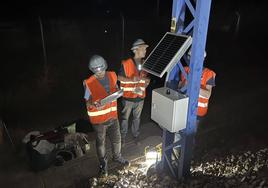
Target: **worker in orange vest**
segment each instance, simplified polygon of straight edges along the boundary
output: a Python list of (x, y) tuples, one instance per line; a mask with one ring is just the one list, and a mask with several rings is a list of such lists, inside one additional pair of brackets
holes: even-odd
[(106, 134), (108, 134), (112, 145), (113, 160), (121, 165), (128, 166), (129, 162), (121, 156), (121, 141), (120, 128), (118, 119), (117, 106), (117, 99), (105, 105), (101, 105), (100, 100), (106, 97), (110, 94), (115, 92), (118, 90), (117, 81), (117, 77), (115, 72), (106, 71), (107, 67), (107, 64), (103, 57), (95, 55), (90, 58), (89, 64), (89, 68), (94, 74), (84, 81), (86, 106), (89, 119), (97, 135), (96, 142), (96, 149), (100, 164), (99, 176), (108, 176), (107, 158), (105, 146), (105, 142)]
[(128, 130), (128, 122), (131, 112), (133, 116), (131, 128), (134, 139), (136, 144), (138, 145), (140, 144), (139, 140), (139, 136), (140, 132), (139, 131), (141, 115), (144, 103), (144, 99), (146, 95), (146, 88), (149, 84), (151, 80), (147, 77), (147, 73), (141, 70), (142, 66), (144, 62), (143, 60), (146, 54), (146, 50), (148, 46), (142, 39), (137, 39), (133, 44), (131, 49), (135, 56), (126, 60), (122, 61), (121, 67), (118, 78), (120, 82), (120, 88), (124, 90), (122, 102), (123, 106), (122, 113), (121, 130), (122, 142), (122, 146), (124, 146), (126, 137)]
[[(215, 85), (215, 81), (216, 73), (212, 70), (208, 68), (204, 67), (203, 68), (202, 72), (201, 81), (199, 95), (198, 101), (197, 118), (197, 124), (199, 124), (199, 122), (207, 113), (208, 109), (209, 99), (211, 95), (212, 91), (212, 89)], [(178, 87), (180, 88), (184, 87), (187, 83), (187, 81), (185, 77), (181, 74), (181, 80)], [(191, 69), (187, 66), (184, 67), (186, 73), (189, 74), (190, 70)], [(188, 52), (187, 57), (188, 60), (190, 60), (191, 54), (191, 48)], [(206, 56), (206, 51), (204, 54), (204, 59)]]

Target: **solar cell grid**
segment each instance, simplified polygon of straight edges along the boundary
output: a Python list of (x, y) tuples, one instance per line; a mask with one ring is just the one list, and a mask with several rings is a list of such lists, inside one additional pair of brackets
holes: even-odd
[(159, 77), (162, 77), (164, 74), (166, 72), (180, 59), (191, 44), (191, 40), (192, 41), (190, 36), (182, 35), (177, 35), (173, 33), (167, 32), (160, 41), (145, 61), (143, 65), (143, 70), (144, 70), (150, 73)]

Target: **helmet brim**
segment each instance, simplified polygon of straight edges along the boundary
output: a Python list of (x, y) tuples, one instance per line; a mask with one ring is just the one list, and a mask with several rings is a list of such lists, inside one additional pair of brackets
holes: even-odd
[(133, 46), (131, 49), (132, 51), (138, 49), (139, 47), (143, 47), (148, 48), (150, 46), (146, 44), (139, 44), (141, 45)]

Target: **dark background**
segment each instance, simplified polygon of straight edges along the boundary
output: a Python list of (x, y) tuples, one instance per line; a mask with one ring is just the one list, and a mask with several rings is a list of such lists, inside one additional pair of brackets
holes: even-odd
[[(144, 39), (150, 46), (148, 49), (149, 53), (166, 32), (170, 30), (172, 0), (150, 0), (122, 1), (94, 0), (96, 1), (26, 1), (1, 3), (0, 10), (0, 62), (0, 115), (6, 123), (15, 139), (23, 137), (30, 130), (39, 130), (44, 131), (77, 119), (87, 119), (86, 110), (83, 98), (84, 91), (82, 81), (89, 76), (88, 61), (91, 55), (96, 54), (102, 55), (109, 62), (109, 69), (118, 71), (121, 59), (128, 57), (130, 48), (133, 41), (138, 38)], [(219, 129), (219, 135), (213, 133), (217, 138), (213, 143), (229, 138), (235, 139), (239, 137), (252, 138), (261, 142), (266, 142), (267, 123), (266, 108), (268, 104), (266, 99), (268, 95), (266, 69), (266, 50), (265, 46), (267, 39), (267, 13), (265, 1), (250, 1), (214, 0), (212, 2), (206, 50), (207, 50), (206, 66), (212, 69), (217, 73), (216, 86), (213, 90), (208, 114), (203, 123), (206, 129)], [(149, 93), (143, 117), (143, 121), (150, 121), (150, 95)], [(163, 79), (158, 79), (153, 77), (149, 92), (156, 87), (163, 86)], [(46, 63), (44, 59), (40, 23), (42, 23), (47, 59)], [(238, 17), (240, 17), (240, 21), (238, 25)], [(235, 141), (229, 144), (239, 143)]]

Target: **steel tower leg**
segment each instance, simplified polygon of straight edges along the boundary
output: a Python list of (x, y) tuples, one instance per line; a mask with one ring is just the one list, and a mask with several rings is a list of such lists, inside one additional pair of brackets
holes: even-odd
[[(186, 77), (188, 82), (187, 87), (187, 94), (189, 97), (189, 103), (186, 129), (182, 131), (180, 140), (174, 141), (175, 134), (171, 133), (166, 130), (163, 131), (163, 154), (162, 156), (163, 164), (165, 168), (169, 167), (174, 176), (180, 177), (188, 177), (190, 174), (190, 168), (193, 151), (196, 128), (196, 117), (198, 98), (204, 57), (203, 55), (205, 50), (207, 33), (210, 10), (211, 0), (196, 0), (195, 6), (193, 6), (190, 0), (173, 0), (172, 18), (171, 25), (171, 31), (175, 33), (192, 35), (193, 39), (192, 44), (192, 53), (190, 61), (190, 74)], [(173, 84), (168, 84), (179, 80), (179, 71), (180, 69), (184, 75), (186, 73), (182, 68), (181, 62), (179, 62), (167, 76), (166, 81), (166, 86), (175, 89)], [(185, 12), (186, 6), (194, 18), (188, 25), (185, 25)], [(180, 153), (179, 158), (173, 157), (173, 149), (180, 147)], [(173, 160), (177, 160), (176, 163), (172, 162)], [(174, 164), (179, 164), (176, 166), (172, 165)]]

